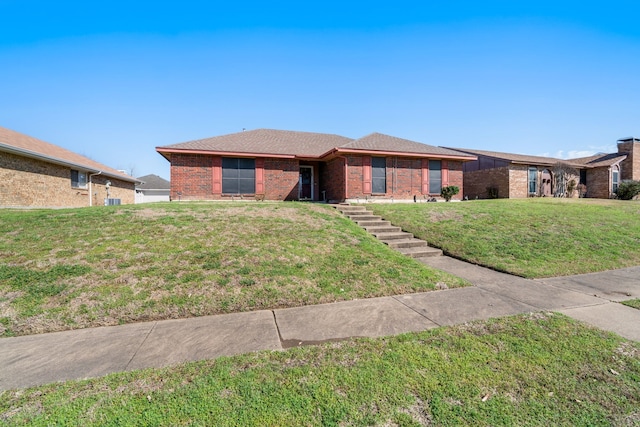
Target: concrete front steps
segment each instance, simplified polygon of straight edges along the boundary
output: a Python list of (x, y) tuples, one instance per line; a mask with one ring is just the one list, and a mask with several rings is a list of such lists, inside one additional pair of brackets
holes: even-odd
[(412, 233), (403, 232), (400, 227), (393, 226), (389, 221), (385, 221), (379, 216), (374, 215), (363, 206), (341, 205), (335, 205), (334, 207), (385, 244), (405, 255), (415, 258), (441, 256), (442, 252), (440, 249), (429, 247), (426, 241), (414, 237)]

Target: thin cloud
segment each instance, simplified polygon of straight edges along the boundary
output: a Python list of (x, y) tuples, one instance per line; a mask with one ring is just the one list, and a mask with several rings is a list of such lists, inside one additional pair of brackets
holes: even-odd
[(547, 152), (539, 154), (539, 156), (556, 158), (559, 159), (571, 159), (578, 158), (587, 157), (602, 153), (613, 153), (617, 152), (617, 146), (613, 145), (604, 145), (602, 146), (589, 146), (588, 149), (576, 150), (559, 150), (554, 153)]

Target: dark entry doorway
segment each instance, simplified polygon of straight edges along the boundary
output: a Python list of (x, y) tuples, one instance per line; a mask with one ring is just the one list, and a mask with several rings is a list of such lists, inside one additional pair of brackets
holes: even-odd
[(313, 166), (300, 166), (299, 185), (299, 200), (313, 200)]

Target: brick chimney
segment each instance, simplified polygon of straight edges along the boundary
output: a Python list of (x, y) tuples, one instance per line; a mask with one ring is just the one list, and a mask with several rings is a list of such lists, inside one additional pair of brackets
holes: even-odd
[(640, 138), (631, 137), (627, 137), (618, 140), (618, 153), (627, 155), (627, 158), (621, 162), (621, 180), (640, 180)]

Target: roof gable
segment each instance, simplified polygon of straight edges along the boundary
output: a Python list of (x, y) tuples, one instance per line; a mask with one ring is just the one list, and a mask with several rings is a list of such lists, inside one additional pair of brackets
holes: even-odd
[(442, 156), (473, 160), (474, 156), (443, 148), (378, 133), (373, 133), (357, 140), (333, 134), (326, 134), (306, 132), (274, 130), (270, 129), (257, 129), (165, 146), (156, 148), (161, 154), (175, 152), (206, 152), (221, 153), (230, 155), (265, 156), (281, 156), (317, 158), (324, 158), (336, 152), (351, 152), (355, 151), (370, 154), (377, 152), (399, 155), (430, 156)]
[(287, 131), (268, 129), (255, 129), (257, 130), (246, 131), (160, 147), (157, 148), (161, 151), (167, 149), (171, 150), (204, 151), (273, 155), (308, 156), (317, 157), (336, 147), (346, 144), (353, 140), (338, 135), (307, 132)]
[(425, 154), (432, 155), (455, 156), (460, 157), (461, 155), (471, 157), (473, 156), (455, 151), (446, 148), (434, 146), (379, 133), (371, 133), (371, 134), (353, 141), (340, 147), (344, 149), (351, 149), (367, 151), (373, 151), (394, 152), (425, 155)]
[(61, 147), (38, 139), (0, 126), (0, 150), (13, 152), (20, 155), (37, 158), (41, 160), (64, 165), (92, 172), (102, 172), (110, 176), (118, 178), (127, 181), (136, 182), (135, 178), (129, 176), (117, 170)]
[(623, 153), (612, 153), (608, 154), (598, 154), (591, 156), (579, 158), (571, 159), (567, 161), (581, 165), (593, 167), (605, 167), (614, 165), (626, 159), (627, 155)]

